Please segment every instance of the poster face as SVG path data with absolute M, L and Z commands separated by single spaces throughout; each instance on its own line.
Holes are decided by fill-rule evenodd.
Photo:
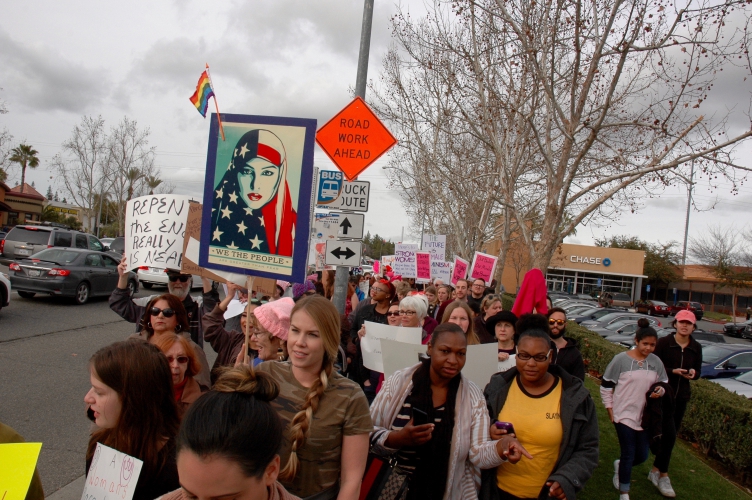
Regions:
M 308 119 L 222 114 L 226 141 L 220 141 L 216 116 L 212 114 L 204 195 L 200 262 L 201 266 L 269 278 L 300 282 L 304 280 L 310 230 L 310 219 L 313 170 L 313 147 L 317 120 Z

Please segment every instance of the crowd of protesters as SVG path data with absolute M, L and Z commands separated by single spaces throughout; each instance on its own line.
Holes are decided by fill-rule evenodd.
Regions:
M 532 270 L 525 278 L 511 310 L 504 310 L 495 282 L 459 280 L 454 287 L 439 282 L 421 286 L 400 277 L 353 276 L 348 283 L 346 312 L 340 315 L 332 303 L 334 275 L 328 271 L 308 277 L 304 283 L 277 282 L 275 293 L 260 298 L 234 283 L 226 286 L 221 300 L 218 285 L 205 280 L 201 297 L 191 297 L 192 277 L 175 271 L 169 274 L 168 293 L 134 300 L 127 295 L 126 264 L 120 263 L 120 284 L 109 299 L 112 310 L 137 326 L 132 337 L 97 350 L 89 364 L 91 387 L 84 400 L 93 425 L 86 456 L 87 471 L 98 442 L 144 461 L 133 499 L 352 499 L 363 498 L 364 473 L 373 456 L 387 459 L 405 479 L 398 491 L 371 491 L 373 498 L 442 499 L 575 499 L 599 463 L 599 433 L 594 402 L 584 384 L 585 366 L 576 341 L 566 336 L 566 311 L 551 306 L 540 271 Z M 664 496 L 674 497 L 667 471 L 676 436 L 690 396 L 690 380 L 700 377 L 701 349 L 691 335 L 696 320 L 689 310 L 676 316 L 676 334 L 660 339 L 647 323 L 641 323 L 635 337 L 636 348 L 616 356 L 604 373 L 600 396 L 619 437 L 621 455 L 614 463 L 614 484 L 622 500 L 629 499 L 632 467 L 647 460 L 650 445 L 657 456 L 649 478 Z M 364 367 L 361 346 L 369 322 L 420 329 L 426 355 L 416 364 L 388 376 Z M 499 370 L 482 389 L 462 374 L 469 344 L 497 344 Z M 206 342 L 217 355 L 211 370 L 204 350 Z

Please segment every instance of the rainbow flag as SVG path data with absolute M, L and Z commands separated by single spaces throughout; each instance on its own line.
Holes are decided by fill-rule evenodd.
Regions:
M 209 98 L 214 97 L 214 94 L 207 71 L 204 71 L 200 77 L 195 92 L 190 98 L 191 102 L 202 116 L 205 117 L 207 111 Z

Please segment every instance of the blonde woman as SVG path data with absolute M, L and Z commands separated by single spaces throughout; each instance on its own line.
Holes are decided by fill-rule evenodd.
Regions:
M 318 494 L 317 499 L 357 499 L 367 459 L 370 433 L 373 429 L 367 399 L 358 385 L 332 370 L 340 341 L 340 324 L 339 315 L 332 302 L 320 296 L 310 296 L 299 301 L 292 310 L 288 339 L 289 363 L 271 361 L 257 365 L 256 370 L 270 375 L 280 387 L 280 396 L 271 402 L 286 425 L 286 431 L 280 455 L 283 468 L 280 474 L 280 482 L 290 493 L 302 497 Z
M 448 323 L 453 323 L 459 325 L 465 333 L 468 341 L 467 345 L 476 345 L 481 343 L 478 336 L 474 331 L 472 326 L 473 316 L 472 311 L 466 302 L 456 301 L 449 304 L 443 314 L 441 324 Z

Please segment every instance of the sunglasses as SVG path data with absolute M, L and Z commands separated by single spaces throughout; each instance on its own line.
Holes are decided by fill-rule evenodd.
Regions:
M 174 283 L 178 281 L 178 280 L 182 283 L 189 281 L 187 280 L 191 278 L 190 276 L 182 275 L 173 275 L 169 276 L 169 281 Z
M 386 315 L 388 317 L 396 317 L 400 316 L 400 311 L 396 311 L 394 312 L 387 312 Z
M 548 321 L 549 325 L 554 325 L 563 326 L 566 322 L 566 320 L 558 319 L 549 319 Z
M 518 352 L 516 356 L 519 359 L 523 361 L 530 361 L 528 360 L 533 359 L 538 363 L 546 362 L 551 351 L 550 349 L 547 354 L 539 354 L 534 356 L 524 352 Z
M 176 356 L 178 357 L 171 356 L 167 356 L 167 359 L 170 364 L 174 361 L 176 361 L 180 364 L 187 364 L 189 360 L 190 359 L 186 356 Z
M 161 312 L 165 318 L 169 318 L 175 315 L 176 313 L 173 309 L 169 308 L 164 309 L 160 309 L 156 307 L 152 307 L 149 313 L 153 316 L 158 316 Z

